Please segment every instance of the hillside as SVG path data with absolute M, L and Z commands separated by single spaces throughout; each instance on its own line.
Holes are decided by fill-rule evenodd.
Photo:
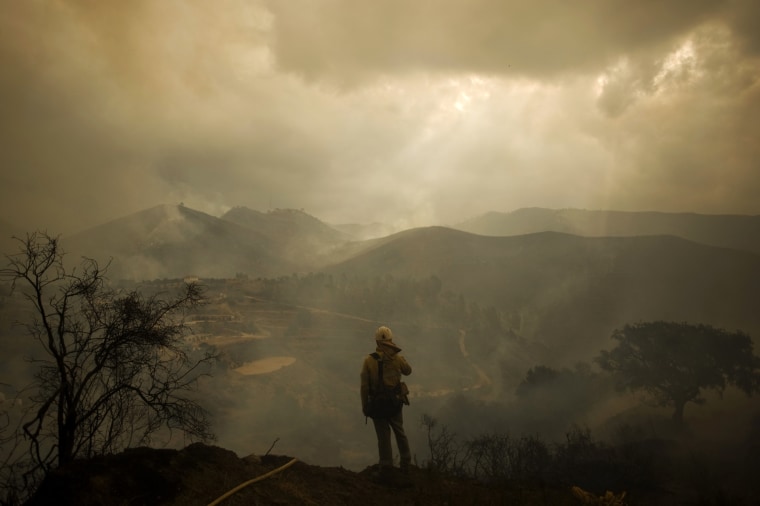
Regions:
M 312 271 L 371 278 L 388 275 L 417 278 L 436 276 L 445 290 L 487 307 L 493 306 L 503 312 L 508 328 L 533 342 L 555 348 L 558 360 L 573 361 L 606 346 L 611 330 L 631 321 L 659 319 L 698 322 L 760 334 L 760 318 L 752 306 L 753 290 L 759 279 L 758 255 L 724 247 L 714 247 L 681 238 L 695 231 L 722 231 L 724 242 L 751 241 L 760 234 L 740 233 L 756 221 L 754 217 L 739 217 L 528 209 L 506 215 L 490 214 L 497 223 L 510 222 L 514 233 L 529 228 L 560 228 L 599 234 L 605 222 L 617 237 L 589 237 L 557 232 L 501 236 L 479 235 L 443 227 L 413 229 L 373 240 L 349 241 L 346 234 L 301 211 L 281 210 L 264 213 L 239 207 L 218 218 L 180 206 L 158 206 L 63 239 L 72 260 L 84 255 L 104 261 L 113 258 L 110 276 L 137 279 L 197 277 L 204 278 L 230 278 L 239 273 L 252 278 L 271 278 Z M 648 230 L 670 230 L 677 228 L 678 235 L 624 236 Z
M 714 246 L 724 247 L 760 253 L 760 216 L 736 215 L 710 215 L 691 213 L 636 212 L 569 209 L 524 208 L 508 213 L 490 212 L 458 224 L 453 228 L 482 235 L 501 236 L 521 235 L 545 231 L 552 231 L 578 235 L 599 237 L 608 236 L 673 235 L 692 241 Z
M 270 454 L 239 457 L 233 451 L 196 442 L 180 450 L 137 448 L 120 453 L 77 462 L 51 472 L 26 506 L 120 506 L 124 505 L 161 506 L 249 505 L 268 506 L 294 505 L 381 506 L 392 504 L 403 506 L 429 505 L 470 506 L 515 504 L 523 506 L 554 505 L 660 506 L 706 504 L 756 504 L 759 490 L 750 470 L 729 466 L 733 480 L 685 469 L 698 458 L 693 453 L 677 451 L 678 443 L 651 440 L 617 449 L 591 442 L 571 441 L 552 459 L 540 453 L 548 448 L 538 441 L 533 451 L 522 455 L 483 455 L 477 479 L 471 475 L 473 469 L 452 472 L 429 467 L 412 467 L 407 476 L 397 470 L 381 478 L 375 465 L 356 472 L 339 467 L 316 466 L 289 456 Z M 683 465 L 680 472 L 672 473 L 667 467 Z M 510 465 L 510 457 L 517 457 Z
M 121 454 L 78 463 L 52 473 L 28 506 L 98 506 L 125 505 L 205 506 L 241 484 L 282 468 L 294 459 L 273 455 L 238 458 L 235 453 L 218 447 L 195 444 L 180 451 L 139 448 Z M 464 479 L 435 477 L 415 468 L 412 473 L 413 487 L 399 479 L 380 482 L 374 477 L 372 467 L 357 473 L 338 467 L 320 467 L 297 461 L 290 466 L 263 480 L 245 487 L 222 502 L 225 506 L 255 504 L 261 506 L 290 505 L 353 505 L 383 506 L 389 503 L 401 505 L 430 504 L 501 504 L 505 498 L 504 493 Z M 554 504 L 575 504 L 568 489 L 553 493 L 561 500 Z
M 612 329 L 628 322 L 644 320 L 702 321 L 729 328 L 741 328 L 757 336 L 760 331 L 760 317 L 754 307 L 754 288 L 760 284 L 760 257 L 751 253 L 707 246 L 670 236 L 590 238 L 550 232 L 508 237 L 481 236 L 439 227 L 405 231 L 376 242 L 374 246 L 345 261 L 329 267 L 325 271 L 335 275 L 396 276 L 437 276 L 447 289 L 483 304 L 494 305 L 508 314 L 513 328 L 520 335 L 544 342 L 555 349 L 558 355 L 579 358 L 586 349 L 603 347 Z
M 244 207 L 234 207 L 221 216 L 222 220 L 232 222 L 251 230 L 266 238 L 275 252 L 289 262 L 299 266 L 300 270 L 309 270 L 317 267 L 322 263 L 325 256 L 330 254 L 335 247 L 351 240 L 351 236 L 328 225 L 316 218 L 300 210 L 286 209 L 277 209 L 264 213 Z
M 94 258 L 103 264 L 112 258 L 111 276 L 116 278 L 139 279 L 172 278 L 192 276 L 233 278 L 238 271 L 253 276 L 273 276 L 294 271 L 295 267 L 282 256 L 273 241 L 258 231 L 179 205 L 160 205 L 63 238 L 63 246 L 74 260 L 82 256 Z
M 233 208 L 219 218 L 179 205 L 160 205 L 83 231 L 63 238 L 63 244 L 74 260 L 82 256 L 96 258 L 102 265 L 112 258 L 111 276 L 119 278 L 141 279 L 172 278 L 194 276 L 205 278 L 229 278 L 242 274 L 252 277 L 274 277 L 316 269 L 327 262 L 336 247 L 348 243 L 352 237 L 301 211 L 286 209 L 263 213 L 243 207 Z
M 349 236 L 301 210 L 287 209 L 277 209 L 264 213 L 244 207 L 234 207 L 221 216 L 222 219 L 248 227 L 277 242 L 290 242 L 295 239 L 304 239 L 320 244 L 331 245 L 349 240 Z

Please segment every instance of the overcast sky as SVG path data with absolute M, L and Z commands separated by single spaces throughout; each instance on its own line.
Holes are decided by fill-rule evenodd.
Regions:
M 290 0 L 270 1 L 216 0 L 74 1 L 0 0 L 0 168 L 0 218 L 23 228 L 44 227 L 55 233 L 73 232 L 156 205 L 178 203 L 216 215 L 238 204 L 255 209 L 298 208 L 331 223 L 379 221 L 404 226 L 454 223 L 488 211 L 509 211 L 526 206 L 760 214 L 760 3 L 756 0 L 530 0 Z

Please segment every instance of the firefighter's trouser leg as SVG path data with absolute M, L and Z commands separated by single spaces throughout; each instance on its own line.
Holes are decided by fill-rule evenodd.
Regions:
M 403 427 L 403 409 L 398 414 L 393 417 L 386 419 L 373 419 L 375 429 L 378 443 L 379 459 L 379 464 L 381 468 L 386 467 L 390 468 L 393 464 L 393 456 L 391 442 L 391 429 L 395 436 L 400 458 L 400 464 L 402 469 L 408 469 L 411 462 L 411 454 L 408 440 Z

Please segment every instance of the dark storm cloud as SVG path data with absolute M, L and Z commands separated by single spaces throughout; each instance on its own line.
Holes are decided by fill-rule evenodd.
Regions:
M 558 0 L 542 0 L 527 2 L 492 0 L 420 2 L 397 0 L 382 2 L 358 2 L 350 0 L 324 0 L 304 2 L 271 2 L 270 7 L 275 14 L 276 52 L 280 66 L 311 76 L 335 76 L 349 80 L 364 74 L 389 73 L 424 68 L 458 72 L 503 73 L 543 77 L 566 73 L 592 71 L 612 62 L 621 54 L 634 53 L 660 47 L 707 18 L 720 12 L 721 3 L 709 0 L 656 1 L 592 0 L 569 2 Z

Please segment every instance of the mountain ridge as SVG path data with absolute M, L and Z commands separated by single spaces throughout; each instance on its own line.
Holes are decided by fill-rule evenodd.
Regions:
M 396 276 L 439 277 L 448 289 L 480 304 L 493 305 L 506 312 L 518 332 L 549 343 L 563 350 L 567 347 L 557 339 L 566 334 L 597 336 L 594 347 L 602 346 L 613 329 L 627 322 L 641 320 L 711 321 L 720 326 L 741 327 L 756 334 L 760 331 L 760 321 L 753 308 L 753 287 L 760 285 L 760 256 L 748 252 L 705 245 L 673 236 L 605 237 L 584 237 L 558 232 L 542 232 L 517 236 L 484 236 L 442 227 L 429 227 L 395 234 L 345 261 L 325 268 L 325 272 L 335 275 Z
M 276 254 L 269 238 L 259 232 L 181 205 L 159 205 L 62 238 L 62 242 L 68 252 L 93 258 L 101 262 L 112 261 L 112 275 L 129 279 L 173 278 L 197 275 L 208 277 L 233 277 L 236 272 L 251 272 L 263 276 L 272 275 L 295 268 Z
M 373 276 L 439 277 L 446 290 L 463 294 L 471 301 L 503 309 L 516 328 L 540 340 L 555 341 L 563 330 L 563 318 L 573 315 L 566 331 L 580 333 L 584 321 L 591 321 L 594 335 L 606 335 L 618 324 L 641 319 L 699 320 L 760 333 L 760 320 L 751 314 L 752 286 L 760 285 L 760 256 L 749 250 L 699 242 L 676 235 L 585 236 L 562 231 L 545 230 L 517 235 L 484 235 L 458 228 L 435 226 L 414 228 L 370 240 L 353 240 L 344 233 L 299 210 L 278 210 L 266 214 L 238 206 L 219 218 L 182 206 L 163 205 L 150 208 L 63 239 L 68 250 L 100 260 L 113 258 L 111 275 L 144 279 L 193 277 L 208 278 L 231 278 L 240 273 L 252 278 L 273 278 L 311 272 Z M 538 216 L 544 222 L 564 217 L 567 213 L 537 208 L 518 211 L 518 215 Z M 636 215 L 629 231 L 641 226 Z M 606 213 L 592 215 L 594 224 Z M 672 223 L 659 227 L 671 231 Z M 535 227 L 536 220 L 522 220 Z
M 523 208 L 508 213 L 492 211 L 456 224 L 453 228 L 485 235 L 518 235 L 544 230 L 570 233 L 575 235 L 594 236 L 675 235 L 697 242 L 760 253 L 760 215 L 745 215 L 733 214 L 717 215 L 694 213 L 670 213 L 655 211 L 641 211 L 637 212 L 602 210 Z

